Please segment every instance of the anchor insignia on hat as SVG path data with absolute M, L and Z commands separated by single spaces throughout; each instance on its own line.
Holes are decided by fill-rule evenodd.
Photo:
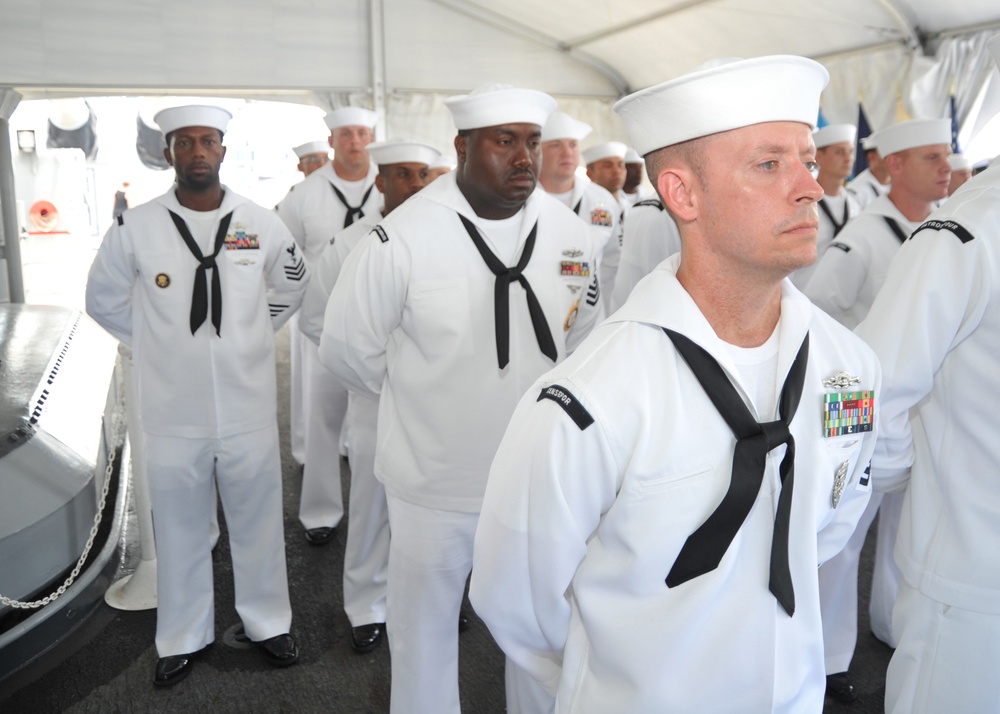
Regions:
M 832 376 L 823 380 L 823 386 L 830 388 L 838 388 L 843 389 L 861 382 L 860 378 L 845 371 L 838 371 Z

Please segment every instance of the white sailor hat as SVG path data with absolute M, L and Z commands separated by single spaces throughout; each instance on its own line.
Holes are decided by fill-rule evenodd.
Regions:
M 541 142 L 545 142 L 562 139 L 569 139 L 580 141 L 592 132 L 592 127 L 584 122 L 578 120 L 563 112 L 557 111 L 551 114 L 542 129 Z
M 378 118 L 378 114 L 374 111 L 359 107 L 348 106 L 337 109 L 326 114 L 324 118 L 325 123 L 331 131 L 346 126 L 355 126 L 374 127 Z
M 628 147 L 628 148 L 624 157 L 624 162 L 628 164 L 629 163 L 644 163 L 643 159 L 633 147 Z
M 955 171 L 972 171 L 972 162 L 964 155 L 960 153 L 953 153 L 947 157 L 953 173 Z
M 861 139 L 861 144 L 864 151 L 869 151 L 873 150 L 878 151 L 878 147 L 875 138 L 875 134 L 873 133 Z
M 212 105 L 185 105 L 163 109 L 154 115 L 153 119 L 164 136 L 181 128 L 198 126 L 213 128 L 225 133 L 228 123 L 233 116 L 230 112 L 220 107 Z
M 813 138 L 817 149 L 824 148 L 833 144 L 842 143 L 849 143 L 853 145 L 856 137 L 857 129 L 853 124 L 831 124 L 817 129 L 813 133 Z
M 820 94 L 828 82 L 829 74 L 821 64 L 800 56 L 778 55 L 750 59 L 728 58 L 695 69 L 679 77 L 632 94 L 618 101 L 613 108 L 623 119 L 636 150 L 643 156 L 657 149 L 712 134 L 766 122 L 783 121 L 801 122 L 814 128 L 818 115 Z
M 450 153 L 448 154 L 440 154 L 434 161 L 429 164 L 429 168 L 432 169 L 446 168 L 453 169 L 457 166 L 457 159 L 455 154 Z
M 987 41 L 987 47 L 992 55 L 997 66 L 1000 67 L 1000 35 L 996 35 Z
M 91 109 L 84 99 L 75 98 L 56 100 L 52 102 L 49 120 L 56 128 L 66 131 L 72 131 L 80 129 L 90 121 Z
M 297 157 L 301 159 L 311 154 L 329 154 L 330 146 L 326 140 L 320 141 L 310 141 L 295 147 L 293 150 Z
M 368 144 L 367 149 L 372 160 L 378 165 L 384 165 L 402 163 L 416 163 L 430 166 L 440 155 L 436 149 L 426 144 L 400 139 L 395 139 L 387 141 Z
M 602 159 L 609 158 L 615 158 L 624 159 L 628 149 L 627 145 L 621 142 L 612 141 L 607 142 L 588 148 L 582 152 L 583 164 L 588 165 L 594 163 Z
M 468 94 L 450 97 L 443 100 L 452 115 L 456 128 L 460 131 L 512 123 L 526 123 L 544 126 L 549 116 L 557 107 L 556 101 L 546 93 L 535 90 L 519 88 L 506 84 L 497 83 L 480 86 Z
M 951 144 L 951 123 L 949 119 L 931 119 L 929 120 L 909 120 L 886 128 L 878 132 L 875 139 L 880 154 L 884 157 L 904 150 L 927 145 Z

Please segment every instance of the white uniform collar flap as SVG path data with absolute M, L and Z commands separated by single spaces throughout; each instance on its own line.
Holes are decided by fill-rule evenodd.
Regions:
M 683 334 L 709 352 L 725 370 L 746 396 L 746 391 L 740 381 L 739 372 L 732 360 L 730 353 L 689 294 L 676 279 L 676 272 L 680 262 L 680 254 L 676 254 L 661 262 L 654 271 L 639 282 L 622 308 L 608 318 L 607 323 L 631 321 L 642 322 L 670 329 Z M 783 384 L 812 320 L 812 304 L 787 278 L 781 283 L 781 317 L 778 353 L 778 385 Z

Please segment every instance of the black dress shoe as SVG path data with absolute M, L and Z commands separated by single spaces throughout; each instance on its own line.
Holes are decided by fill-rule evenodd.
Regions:
M 153 679 L 153 685 L 163 687 L 175 684 L 189 674 L 193 667 L 193 660 L 194 654 L 183 654 L 179 655 L 172 655 L 160 658 L 157 663 Z
M 854 702 L 857 698 L 857 694 L 854 686 L 849 677 L 847 672 L 838 673 L 827 675 L 826 695 L 838 701 L 846 703 Z
M 384 628 L 384 623 L 374 623 L 357 626 L 352 628 L 351 639 L 352 648 L 359 654 L 370 652 L 380 644 L 383 638 Z
M 281 667 L 293 665 L 298 661 L 299 655 L 297 645 L 290 634 L 282 634 L 256 643 L 267 662 L 273 666 Z
M 330 541 L 336 529 L 329 527 L 319 527 L 317 528 L 307 529 L 305 532 L 305 539 L 311 544 L 317 546 L 323 545 Z
M 469 618 L 467 614 L 464 610 L 461 610 L 459 615 L 458 624 L 458 632 L 464 632 L 469 628 L 470 624 Z

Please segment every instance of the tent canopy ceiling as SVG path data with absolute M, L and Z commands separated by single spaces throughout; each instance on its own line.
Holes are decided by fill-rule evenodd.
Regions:
M 944 33 L 1000 25 L 1000 5 L 994 0 L 964 0 L 958 4 L 927 0 L 637 0 L 614 2 L 607 0 L 353 0 L 213 0 L 171 0 L 0 0 L 0 86 L 14 87 L 28 99 L 63 93 L 225 93 L 294 97 L 312 92 L 462 92 L 488 81 L 504 81 L 544 89 L 556 95 L 610 98 L 670 78 L 712 57 L 790 53 L 823 59 L 890 46 L 913 48 Z

